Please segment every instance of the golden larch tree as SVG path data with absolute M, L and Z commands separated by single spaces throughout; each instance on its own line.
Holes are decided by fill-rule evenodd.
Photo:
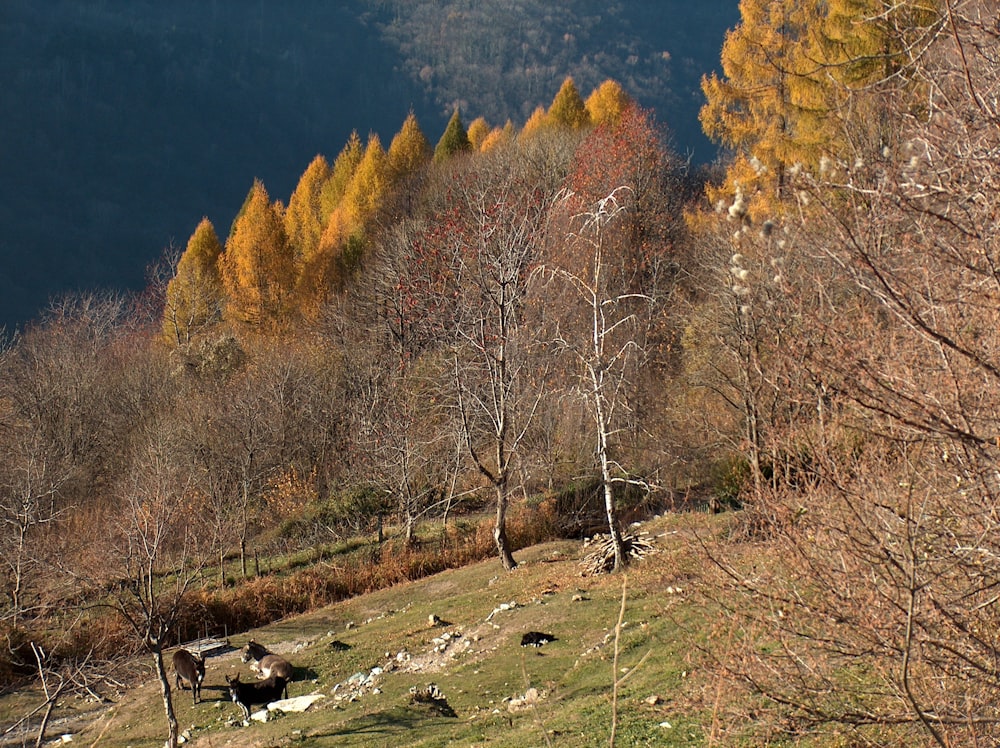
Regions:
M 323 155 L 317 155 L 304 172 L 291 196 L 284 217 L 285 231 L 290 244 L 297 269 L 301 269 L 304 262 L 317 251 L 324 224 L 321 199 L 322 191 L 331 174 L 331 168 Z
M 189 239 L 185 250 L 179 259 L 174 277 L 168 283 L 162 323 L 164 338 L 173 345 L 186 345 L 198 331 L 218 321 L 221 316 L 222 285 L 218 263 L 223 248 L 210 220 L 206 217 L 202 219 Z
M 733 161 L 728 169 L 726 183 L 721 190 L 708 190 L 712 201 L 735 194 L 738 186 L 748 200 L 750 215 L 774 212 L 785 195 L 788 168 L 799 162 L 808 167 L 816 165 L 823 154 L 822 143 L 817 143 L 802 126 L 806 102 L 813 103 L 815 98 L 809 90 L 818 65 L 805 56 L 803 42 L 810 28 L 819 23 L 821 9 L 819 0 L 740 0 L 741 23 L 727 33 L 721 55 L 723 75 L 713 74 L 702 79 L 702 88 L 707 100 L 699 115 L 703 128 L 710 138 L 733 151 Z M 815 111 L 808 111 L 808 118 L 816 117 Z
M 585 106 L 590 118 L 591 123 L 596 126 L 606 125 L 615 127 L 621 119 L 623 112 L 633 103 L 631 98 L 627 95 L 619 83 L 610 79 L 605 81 L 592 92 L 585 102 Z
M 347 142 L 334 161 L 329 178 L 321 191 L 320 202 L 324 225 L 340 202 L 364 154 L 364 147 L 356 130 L 350 134 Z
M 255 180 L 242 213 L 237 219 L 220 260 L 221 275 L 226 295 L 224 318 L 235 325 L 260 330 L 279 324 L 289 310 L 295 275 L 291 248 L 285 233 L 282 211 L 279 205 L 272 203 L 265 187 L 260 180 Z
M 431 147 L 419 124 L 415 114 L 411 112 L 407 117 L 400 130 L 391 141 L 388 153 L 388 170 L 393 180 L 397 180 L 416 171 L 431 161 L 432 153 Z
M 547 113 L 549 122 L 553 126 L 576 130 L 584 128 L 590 125 L 590 115 L 576 87 L 572 77 L 567 77 L 562 84 L 551 104 Z
M 486 119 L 482 117 L 478 117 L 470 123 L 467 131 L 467 135 L 471 146 L 474 151 L 480 151 L 484 141 L 491 131 L 491 129 Z

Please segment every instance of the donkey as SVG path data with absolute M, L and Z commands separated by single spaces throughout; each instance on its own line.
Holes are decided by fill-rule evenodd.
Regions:
M 194 703 L 197 704 L 200 700 L 201 687 L 205 677 L 205 663 L 203 658 L 198 654 L 193 653 L 186 649 L 180 649 L 173 654 L 172 663 L 175 674 L 175 683 L 178 690 L 183 690 L 185 681 L 192 688 Z
M 227 683 L 231 700 L 242 708 L 245 722 L 250 719 L 250 707 L 258 704 L 265 705 L 287 696 L 287 682 L 285 678 L 272 674 L 267 679 L 246 683 L 241 683 L 239 674 L 232 678 L 226 676 Z
M 265 679 L 272 675 L 276 675 L 288 681 L 292 680 L 294 670 L 291 664 L 281 656 L 271 653 L 262 645 L 251 639 L 243 650 L 241 658 L 242 662 L 251 664 L 251 667 L 258 671 L 259 677 Z

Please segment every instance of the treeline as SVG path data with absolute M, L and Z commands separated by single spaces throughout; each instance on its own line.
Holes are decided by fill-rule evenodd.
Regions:
M 280 537 L 290 543 L 372 528 L 381 516 L 411 542 L 419 518 L 488 508 L 496 552 L 506 569 L 517 565 L 507 523 L 510 508 L 549 501 L 566 528 L 574 524 L 573 489 L 588 484 L 622 567 L 625 510 L 708 484 L 719 502 L 741 507 L 735 538 L 702 541 L 719 578 L 704 589 L 703 604 L 716 606 L 729 648 L 707 652 L 724 682 L 719 698 L 765 700 L 775 721 L 742 719 L 737 707 L 726 729 L 752 740 L 775 730 L 848 732 L 864 742 L 971 744 L 995 738 L 998 522 L 998 215 L 992 193 L 1000 157 L 998 34 L 988 4 L 975 0 L 745 2 L 722 51 L 723 74 L 704 79 L 703 126 L 732 152 L 717 174 L 692 174 L 666 147 L 657 123 L 609 80 L 584 100 L 571 80 L 520 129 L 454 117 L 433 149 L 411 117 L 388 146 L 352 137 L 332 164 L 317 156 L 285 206 L 257 182 L 224 239 L 207 220 L 197 227 L 184 253 L 140 303 L 76 301 L 47 317 L 5 350 L 3 497 L 23 520 L 9 524 L 11 619 L 26 620 L 61 594 L 47 573 L 53 559 L 82 573 L 122 558 L 105 590 L 130 589 L 137 600 L 162 599 L 164 586 L 140 584 L 168 567 L 180 591 L 201 579 L 199 557 L 248 552 Z M 747 552 L 761 554 L 750 576 L 737 570 Z

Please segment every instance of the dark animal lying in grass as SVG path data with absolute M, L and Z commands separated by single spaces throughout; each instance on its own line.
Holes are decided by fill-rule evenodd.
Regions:
M 287 696 L 287 682 L 284 678 L 272 674 L 267 679 L 246 683 L 241 683 L 239 674 L 232 678 L 226 677 L 231 700 L 240 706 L 244 715 L 244 720 L 250 720 L 250 707 L 254 705 L 266 705 Z
M 521 641 L 521 646 L 524 647 L 530 646 L 535 647 L 540 647 L 547 643 L 549 643 L 557 640 L 554 635 L 533 631 L 523 634 Z
M 202 657 L 185 649 L 181 649 L 173 654 L 172 663 L 175 674 L 175 683 L 178 690 L 183 690 L 185 683 L 189 684 L 192 690 L 194 703 L 197 704 L 200 700 L 201 686 L 205 677 L 205 663 Z
M 251 639 L 243 650 L 241 658 L 244 663 L 251 663 L 251 667 L 255 668 L 258 672 L 260 677 L 266 679 L 272 675 L 276 675 L 288 681 L 293 679 L 293 666 L 281 656 L 272 653 L 262 645 Z

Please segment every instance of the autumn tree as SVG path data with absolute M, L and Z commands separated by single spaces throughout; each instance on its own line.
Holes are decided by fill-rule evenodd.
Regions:
M 477 151 L 481 150 L 482 144 L 492 130 L 487 121 L 482 117 L 478 117 L 469 124 L 467 134 L 472 150 Z
M 416 519 L 434 500 L 446 502 L 458 468 L 454 458 L 456 429 L 441 380 L 450 381 L 447 358 L 440 349 L 450 341 L 457 321 L 461 293 L 460 276 L 455 272 L 462 250 L 459 235 L 450 233 L 456 215 L 450 211 L 428 225 L 420 221 L 399 221 L 382 239 L 370 264 L 355 308 L 364 316 L 351 326 L 371 325 L 367 380 L 378 384 L 364 389 L 364 416 L 359 428 L 374 479 L 381 490 L 396 498 L 407 544 L 413 542 Z
M 393 181 L 398 181 L 408 175 L 412 174 L 430 161 L 433 155 L 429 143 L 421 129 L 415 115 L 411 112 L 407 117 L 398 133 L 393 137 L 387 154 L 388 162 L 388 170 Z
M 596 126 L 606 125 L 613 126 L 618 123 L 626 109 L 634 104 L 631 98 L 625 93 L 620 84 L 613 80 L 606 80 L 591 93 L 586 100 L 585 105 L 591 123 Z
M 805 59 L 802 42 L 811 27 L 819 23 L 820 9 L 818 2 L 740 0 L 741 23 L 727 33 L 722 51 L 722 76 L 712 73 L 701 81 L 707 102 L 699 115 L 705 133 L 715 141 L 733 150 L 734 158 L 728 169 L 724 192 L 708 191 L 711 202 L 734 193 L 738 184 L 750 203 L 750 214 L 771 209 L 786 196 L 787 170 L 798 162 L 811 168 L 818 164 L 824 144 L 810 141 L 800 127 L 803 111 L 801 92 L 809 86 L 809 76 L 817 66 Z
M 677 282 L 672 247 L 678 239 L 678 212 L 683 199 L 683 181 L 650 114 L 631 105 L 614 124 L 593 129 L 579 142 L 566 184 L 565 196 L 551 214 L 549 239 L 533 276 L 540 285 L 533 295 L 536 300 L 559 298 L 562 303 L 535 312 L 546 323 L 540 337 L 555 351 L 565 374 L 562 391 L 580 397 L 591 420 L 596 467 L 600 480 L 617 569 L 626 563 L 616 497 L 629 485 L 646 485 L 638 476 L 642 468 L 627 447 L 638 428 L 649 430 L 649 422 L 637 427 L 635 413 L 644 387 L 655 387 L 656 395 L 640 409 L 652 414 L 661 404 L 664 374 L 653 350 L 669 335 L 663 307 Z
M 320 194 L 321 213 L 324 227 L 335 209 L 340 203 L 354 174 L 364 155 L 365 148 L 356 130 L 350 134 L 347 142 L 334 161 L 329 178 L 325 183 Z
M 591 124 L 589 113 L 577 89 L 572 77 L 567 77 L 556 94 L 547 112 L 548 120 L 551 125 L 571 129 L 581 129 Z
M 284 217 L 285 232 L 293 255 L 295 266 L 298 271 L 315 255 L 325 223 L 322 202 L 322 193 L 331 176 L 330 166 L 322 155 L 317 155 L 304 172 L 290 198 Z
M 219 266 L 219 258 L 222 252 L 222 246 L 212 224 L 207 218 L 203 218 L 191 236 L 185 250 L 178 260 L 174 276 L 167 285 L 163 316 L 163 332 L 166 339 L 176 346 L 187 345 L 200 332 L 220 320 L 223 292 Z
M 523 139 L 529 138 L 537 134 L 547 128 L 549 123 L 548 112 L 543 106 L 538 106 L 533 111 L 526 121 L 518 136 Z
M 481 152 L 486 153 L 498 147 L 511 142 L 515 136 L 513 124 L 509 119 L 503 128 L 495 127 L 485 136 L 480 144 L 479 149 Z
M 257 180 L 249 193 L 244 211 L 237 219 L 220 260 L 221 275 L 226 297 L 224 319 L 242 328 L 263 331 L 281 323 L 288 311 L 295 280 L 293 255 L 285 231 L 280 207 L 272 203 L 263 183 Z
M 434 149 L 433 162 L 439 163 L 447 160 L 457 154 L 469 151 L 471 147 L 466 129 L 463 123 L 458 109 L 456 108 L 448 122 L 444 132 Z

